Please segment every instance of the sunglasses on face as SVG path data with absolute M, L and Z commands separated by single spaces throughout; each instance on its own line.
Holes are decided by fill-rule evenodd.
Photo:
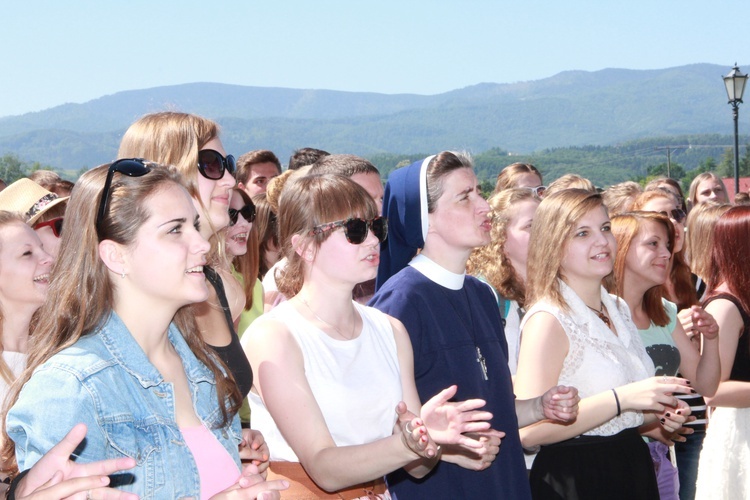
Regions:
M 673 220 L 678 223 L 683 223 L 686 217 L 686 213 L 680 209 L 674 209 L 668 212 L 664 211 L 659 212 L 663 215 Z
M 543 197 L 545 192 L 547 188 L 546 186 L 539 186 L 535 187 L 531 187 L 527 188 L 530 189 L 536 196 L 540 198 Z
M 38 223 L 33 226 L 33 229 L 39 229 L 43 227 L 50 227 L 52 230 L 55 237 L 60 238 L 61 236 L 63 225 L 63 217 L 59 217 L 47 221 Z
M 353 218 L 322 224 L 314 227 L 309 234 L 312 235 L 320 234 L 340 227 L 344 228 L 345 237 L 349 243 L 357 245 L 363 243 L 366 239 L 368 234 L 368 230 L 371 230 L 375 236 L 380 242 L 384 241 L 387 235 L 388 227 L 386 217 L 378 217 L 368 220 L 360 218 Z
M 235 158 L 231 155 L 223 156 L 217 151 L 209 149 L 199 151 L 198 169 L 201 175 L 207 179 L 218 180 L 224 176 L 224 171 L 227 170 L 231 175 L 235 175 L 236 167 Z
M 115 172 L 132 177 L 140 177 L 150 172 L 151 168 L 147 165 L 143 159 L 121 159 L 114 162 L 110 165 L 105 183 L 103 188 L 96 220 L 96 228 L 97 234 L 101 237 L 101 225 L 108 211 L 112 181 Z
M 236 224 L 238 220 L 238 216 L 241 215 L 248 223 L 252 223 L 256 217 L 256 210 L 255 205 L 250 204 L 246 205 L 240 209 L 236 209 L 230 208 L 228 209 L 230 221 L 229 224 L 230 227 Z

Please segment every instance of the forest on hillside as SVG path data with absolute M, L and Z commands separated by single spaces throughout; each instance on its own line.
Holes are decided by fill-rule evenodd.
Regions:
M 644 183 L 660 174 L 679 180 L 686 189 L 694 177 L 702 172 L 713 171 L 722 177 L 733 177 L 733 140 L 730 136 L 715 134 L 672 136 L 640 139 L 613 146 L 584 146 L 551 148 L 525 155 L 514 154 L 498 146 L 481 152 L 470 152 L 473 157 L 477 174 L 486 189 L 493 185 L 498 173 L 506 166 L 517 161 L 534 164 L 543 173 L 546 184 L 567 173 L 576 173 L 591 180 L 596 185 L 603 188 L 627 180 L 635 180 Z M 9 183 L 38 169 L 55 169 L 35 160 L 23 160 L 13 153 L 0 157 L 0 178 Z M 403 154 L 378 153 L 366 156 L 380 171 L 384 181 L 392 170 L 428 156 L 428 153 Z M 740 144 L 740 176 L 750 176 L 750 137 L 742 136 Z M 78 170 L 57 170 L 62 177 L 73 181 L 89 167 L 81 166 Z

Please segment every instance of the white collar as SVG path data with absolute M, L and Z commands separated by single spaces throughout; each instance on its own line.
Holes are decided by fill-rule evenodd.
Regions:
M 463 289 L 466 273 L 456 274 L 444 268 L 435 262 L 431 260 L 423 254 L 419 254 L 410 261 L 409 265 L 432 281 L 446 288 L 453 290 L 458 290 Z

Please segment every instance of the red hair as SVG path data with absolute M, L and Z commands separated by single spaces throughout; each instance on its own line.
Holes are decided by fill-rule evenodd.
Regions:
M 734 206 L 720 217 L 715 227 L 708 283 L 708 296 L 715 295 L 717 287 L 724 283 L 731 293 L 738 298 L 745 311 L 750 311 L 750 270 L 747 266 L 746 258 L 750 253 L 750 206 Z

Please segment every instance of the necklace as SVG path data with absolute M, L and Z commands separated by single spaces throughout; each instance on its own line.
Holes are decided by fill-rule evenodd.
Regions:
M 605 315 L 604 310 L 604 305 L 602 301 L 599 311 L 587 305 L 588 308 L 595 313 L 608 328 L 611 328 L 611 322 L 609 318 Z
M 351 340 L 354 338 L 356 325 L 356 318 L 354 318 L 352 322 L 351 335 L 347 337 L 339 328 L 325 320 L 315 313 L 310 306 L 306 300 L 299 296 L 299 300 L 303 303 L 316 319 L 328 326 L 337 332 L 339 336 L 346 340 Z

